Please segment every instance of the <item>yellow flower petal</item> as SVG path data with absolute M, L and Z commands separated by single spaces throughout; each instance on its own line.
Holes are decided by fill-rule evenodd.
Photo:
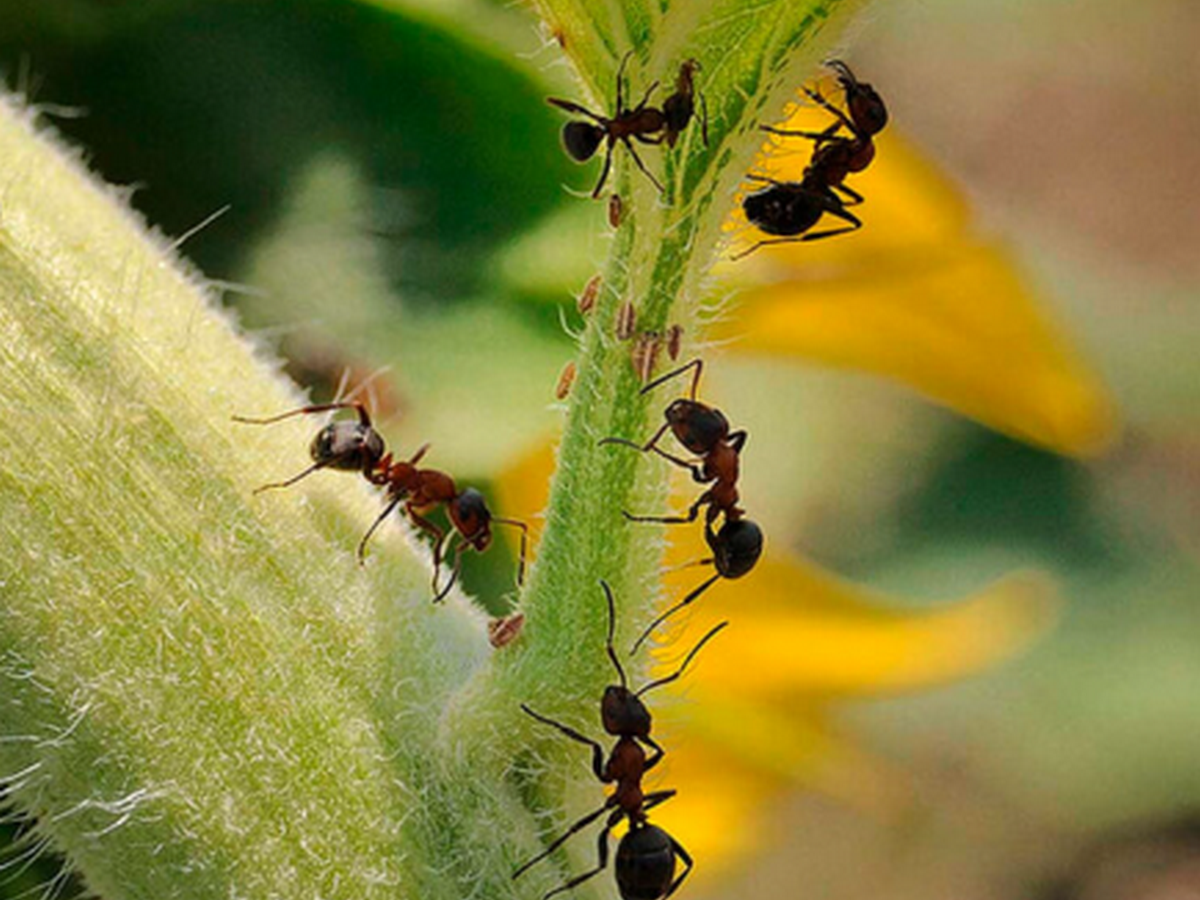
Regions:
M 966 206 L 954 186 L 890 131 L 878 140 L 878 155 L 869 170 L 852 177 L 853 186 L 867 198 L 860 210 L 864 229 L 825 241 L 764 248 L 740 263 L 723 265 L 725 277 L 770 283 L 741 293 L 742 311 L 719 337 L 736 339 L 752 350 L 801 356 L 834 366 L 860 369 L 901 380 L 934 399 L 1001 431 L 1066 454 L 1090 455 L 1104 449 L 1115 431 L 1115 415 L 1108 394 L 1050 322 L 1004 250 L 973 238 Z M 779 178 L 798 178 L 811 152 L 811 141 L 775 138 L 758 169 Z M 732 254 L 746 248 L 761 236 L 746 224 L 739 205 L 728 224 L 734 235 Z M 818 111 L 801 106 L 786 127 L 811 131 L 829 121 Z

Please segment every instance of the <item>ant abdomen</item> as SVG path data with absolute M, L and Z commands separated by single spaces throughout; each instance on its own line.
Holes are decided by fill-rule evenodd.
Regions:
M 645 823 L 631 829 L 619 842 L 616 857 L 616 879 L 622 900 L 660 900 L 670 888 L 675 875 L 676 863 L 676 845 L 667 832 L 653 824 Z
M 319 430 L 310 445 L 310 455 L 313 461 L 329 468 L 352 471 L 369 469 L 383 456 L 385 449 L 383 438 L 373 427 L 354 421 L 331 422 Z
M 577 162 L 586 162 L 595 154 L 604 136 L 604 130 L 600 127 L 590 123 L 578 121 L 571 121 L 564 125 L 562 131 L 562 142 L 568 154 Z
M 750 572 L 755 566 L 762 553 L 763 545 L 763 534 L 758 525 L 747 519 L 738 519 L 725 522 L 710 543 L 714 556 L 714 564 L 720 575 L 728 579 L 736 579 Z

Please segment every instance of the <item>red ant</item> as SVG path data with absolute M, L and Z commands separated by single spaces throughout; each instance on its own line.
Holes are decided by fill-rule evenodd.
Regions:
M 642 394 L 694 368 L 689 398 L 674 400 L 664 412 L 666 422 L 644 445 L 615 437 L 604 438 L 600 443 L 622 444 L 643 452 L 653 452 L 676 465 L 688 469 L 697 483 L 712 484 L 691 506 L 684 516 L 638 516 L 622 511 L 629 521 L 680 524 L 695 522 L 702 507 L 707 506 L 705 521 L 705 539 L 713 555 L 697 564 L 713 564 L 718 571 L 650 625 L 634 645 L 635 651 L 654 629 L 677 610 L 691 603 L 721 577 L 736 579 L 752 570 L 761 554 L 763 541 L 761 529 L 753 522 L 744 518 L 744 511 L 737 506 L 739 496 L 737 488 L 740 455 L 748 436 L 744 430 L 731 433 L 728 421 L 721 411 L 695 400 L 703 365 L 702 360 L 696 359 L 648 383 L 642 390 Z M 661 449 L 657 444 L 669 429 L 684 447 L 701 458 L 697 461 L 681 459 Z M 722 527 L 715 532 L 712 526 L 718 515 L 724 516 Z
M 769 187 L 749 195 L 743 201 L 743 209 L 749 221 L 767 234 L 783 236 L 780 240 L 761 241 L 733 258 L 738 260 L 765 245 L 816 240 L 856 230 L 862 222 L 844 207 L 863 202 L 864 197 L 844 184 L 845 177 L 868 168 L 875 155 L 873 136 L 886 127 L 888 116 L 883 100 L 870 84 L 859 82 L 844 61 L 832 60 L 826 64 L 838 73 L 838 81 L 845 95 L 849 116 L 831 104 L 818 92 L 804 88 L 809 97 L 835 116 L 836 121 L 822 132 L 796 131 L 763 126 L 763 130 L 777 135 L 805 137 L 816 143 L 811 161 L 799 182 L 782 182 L 751 174 L 750 179 L 767 183 Z M 851 226 L 806 233 L 826 212 L 849 222 Z M 847 138 L 836 134 L 844 126 L 854 136 Z M 850 199 L 844 200 L 835 191 L 840 192 Z
M 648 823 L 646 812 L 677 794 L 674 789 L 644 793 L 641 784 L 643 774 L 658 764 L 666 753 L 650 736 L 652 717 L 640 698 L 647 692 L 677 680 L 705 644 L 729 623 L 722 622 L 711 630 L 694 646 L 675 673 L 650 682 L 635 692 L 629 689 L 625 673 L 614 650 L 615 606 L 610 586 L 602 580 L 608 611 L 607 654 L 617 672 L 620 684 L 606 686 L 600 705 L 601 721 L 606 733 L 618 739 L 606 759 L 603 746 L 564 724 L 539 714 L 523 703 L 521 709 L 534 719 L 591 748 L 593 774 L 604 784 L 615 784 L 615 790 L 598 809 L 577 821 L 540 853 L 512 873 L 515 880 L 536 863 L 550 855 L 568 839 L 606 813 L 610 812 L 598 839 L 598 865 L 545 894 L 543 900 L 577 886 L 607 868 L 609 833 L 624 818 L 628 819 L 631 828 L 618 845 L 616 857 L 616 879 L 622 900 L 660 900 L 672 896 L 690 872 L 694 862 L 685 849 L 664 830 Z M 685 869 L 675 877 L 676 857 L 683 861 Z M 642 744 L 654 751 L 648 757 Z
M 363 403 L 355 401 L 307 406 L 263 419 L 235 416 L 233 420 L 248 424 L 270 424 L 298 415 L 349 409 L 356 411 L 359 421 L 332 421 L 317 433 L 309 447 L 313 465 L 285 481 L 260 486 L 253 493 L 288 487 L 322 468 L 361 472 L 371 484 L 385 488 L 387 501 L 384 509 L 361 539 L 357 551 L 358 561 L 363 562 L 368 541 L 378 527 L 400 503 L 404 502 L 404 513 L 413 525 L 434 536 L 434 567 L 433 580 L 434 602 L 439 602 L 447 595 L 459 576 L 463 551 L 468 547 L 482 553 L 492 541 L 491 523 L 507 524 L 522 529 L 517 584 L 523 584 L 527 544 L 528 528 L 524 522 L 492 516 L 481 493 L 471 487 L 459 492 L 451 476 L 437 470 L 416 468 L 431 445 L 424 444 L 406 461 L 398 461 L 387 451 L 383 438 L 374 427 Z M 460 538 L 454 550 L 455 560 L 451 578 L 443 589 L 438 590 L 438 578 L 447 532 L 423 516 L 439 505 L 445 505 L 452 526 Z
M 589 110 L 575 102 L 556 98 L 547 98 L 547 102 L 567 112 L 587 116 L 597 124 L 581 121 L 572 121 L 565 124 L 562 133 L 563 146 L 575 161 L 582 163 L 592 158 L 603 140 L 607 140 L 606 154 L 600 177 L 591 195 L 594 200 L 598 197 L 610 171 L 613 149 L 618 139 L 626 146 L 638 167 L 661 193 L 665 189 L 645 166 L 635 150 L 630 137 L 644 144 L 660 144 L 663 140 L 662 132 L 667 125 L 667 118 L 662 110 L 648 106 L 649 98 L 658 85 L 657 81 L 650 86 L 638 106 L 631 110 L 624 105 L 623 72 L 633 50 L 623 58 L 617 74 L 616 115 L 612 119 Z
M 666 121 L 665 128 L 665 139 L 669 147 L 674 147 L 680 134 L 690 122 L 695 112 L 694 97 L 699 96 L 701 103 L 701 123 L 703 144 L 708 147 L 708 116 L 706 102 L 703 94 L 694 90 L 694 73 L 700 69 L 700 63 L 694 59 L 688 59 L 681 65 L 676 84 L 676 91 L 664 101 L 662 109 Z

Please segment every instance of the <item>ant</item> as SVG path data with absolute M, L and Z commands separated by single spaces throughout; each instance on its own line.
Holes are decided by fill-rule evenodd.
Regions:
M 874 136 L 886 126 L 888 119 L 886 105 L 872 85 L 859 81 L 847 65 L 839 60 L 830 60 L 825 64 L 838 74 L 837 80 L 843 91 L 849 116 L 830 103 L 817 91 L 805 87 L 806 94 L 835 117 L 835 122 L 823 131 L 818 133 L 781 129 L 761 125 L 763 131 L 782 136 L 798 136 L 813 140 L 816 144 L 809 168 L 820 172 L 829 188 L 841 191 L 854 203 L 861 203 L 864 197 L 842 184 L 847 175 L 865 170 L 875 158 Z M 848 138 L 836 134 L 844 126 L 852 136 Z
M 700 63 L 694 59 L 688 59 L 681 65 L 676 84 L 676 91 L 664 101 L 662 109 L 666 121 L 665 128 L 665 139 L 669 147 L 674 147 L 680 134 L 690 122 L 695 112 L 694 97 L 699 96 L 701 104 L 701 123 L 703 144 L 708 147 L 708 115 L 706 101 L 703 94 L 694 90 L 694 73 L 700 69 Z
M 740 455 L 749 434 L 743 430 L 731 433 L 729 422 L 721 411 L 695 400 L 704 362 L 698 358 L 648 383 L 641 391 L 642 395 L 689 370 L 694 370 L 688 399 L 682 398 L 673 401 L 664 412 L 665 423 L 644 445 L 612 436 L 599 442 L 625 445 L 644 453 L 652 452 L 689 471 L 697 483 L 712 484 L 691 506 L 684 516 L 638 516 L 622 511 L 629 521 L 683 524 L 695 521 L 702 507 L 707 506 L 705 521 L 705 539 L 713 555 L 697 564 L 715 566 L 717 572 L 650 625 L 634 645 L 634 652 L 651 632 L 671 614 L 692 602 L 721 577 L 736 579 L 752 570 L 761 554 L 763 539 L 761 529 L 753 522 L 744 518 L 744 511 L 737 506 L 739 496 L 737 488 Z M 657 444 L 669 429 L 684 447 L 701 458 L 698 462 L 681 459 L 661 449 Z M 724 516 L 722 527 L 714 532 L 713 524 L 719 514 Z
M 266 425 L 299 415 L 351 409 L 357 413 L 358 421 L 333 421 L 321 428 L 310 445 L 311 466 L 288 480 L 259 486 L 253 493 L 289 487 L 314 472 L 326 468 L 347 471 L 358 471 L 372 484 L 386 489 L 386 506 L 361 539 L 356 552 L 360 563 L 364 562 L 367 543 L 377 528 L 400 503 L 404 502 L 404 513 L 413 525 L 434 537 L 433 602 L 443 601 L 459 576 L 463 551 L 468 547 L 482 553 L 489 547 L 492 539 L 491 522 L 505 524 L 521 529 L 521 538 L 517 584 L 523 584 L 527 545 L 528 527 L 522 521 L 492 516 L 481 493 L 471 487 L 459 492 L 451 476 L 437 470 L 416 468 L 431 445 L 425 443 L 406 461 L 395 460 L 378 431 L 374 429 L 369 413 L 360 401 L 305 406 L 268 418 L 232 417 L 240 423 Z M 459 539 L 454 550 L 455 560 L 450 581 L 439 591 L 438 578 L 447 532 L 423 516 L 439 505 L 445 505 L 450 522 Z
M 870 84 L 858 81 L 848 66 L 840 60 L 831 60 L 826 64 L 836 72 L 846 100 L 849 116 L 830 103 L 819 92 L 806 88 L 805 93 L 834 116 L 836 121 L 822 132 L 798 131 L 762 126 L 762 130 L 781 136 L 796 136 L 814 140 L 816 147 L 800 182 L 782 182 L 752 174 L 749 179 L 767 183 L 769 187 L 749 195 L 743 201 L 743 209 L 749 221 L 767 234 L 780 235 L 783 239 L 761 241 L 733 258 L 740 259 L 765 245 L 816 240 L 856 230 L 862 222 L 845 207 L 863 202 L 863 196 L 843 184 L 847 175 L 865 170 L 875 158 L 874 136 L 887 125 L 888 115 L 883 100 Z M 849 222 L 849 226 L 807 233 L 826 212 Z M 848 138 L 836 134 L 844 126 L 853 136 Z
M 622 900 L 664 900 L 676 891 L 693 868 L 693 860 L 684 848 L 664 830 L 648 823 L 646 812 L 676 795 L 675 789 L 643 793 L 641 777 L 660 762 L 666 752 L 650 737 L 652 716 L 640 698 L 649 691 L 679 679 L 701 648 L 729 622 L 723 622 L 713 628 L 694 646 L 675 673 L 650 682 L 635 692 L 629 689 L 627 679 L 614 648 L 615 608 L 612 591 L 606 581 L 600 580 L 608 608 L 607 654 L 618 674 L 620 684 L 606 686 L 600 705 L 601 722 L 606 733 L 618 739 L 606 759 L 603 746 L 568 726 L 539 714 L 523 703 L 521 709 L 537 721 L 552 726 L 567 737 L 592 748 L 592 771 L 603 784 L 615 784 L 615 789 L 600 808 L 578 820 L 542 852 L 522 865 L 512 874 L 515 879 L 561 846 L 567 839 L 609 811 L 609 815 L 598 839 L 598 865 L 545 894 L 543 900 L 577 886 L 607 868 L 610 831 L 625 817 L 631 827 L 617 847 L 616 878 Z M 676 877 L 676 856 L 683 861 L 685 869 Z M 648 757 L 644 745 L 653 751 Z
M 605 158 L 600 177 L 590 197 L 597 200 L 610 171 L 613 149 L 618 139 L 626 146 L 638 167 L 662 194 L 664 187 L 647 169 L 638 155 L 630 138 L 649 145 L 660 144 L 664 138 L 661 133 L 668 125 L 667 117 L 662 110 L 648 106 L 649 98 L 660 82 L 651 83 L 639 105 L 631 110 L 625 106 L 623 79 L 624 69 L 633 51 L 629 51 L 623 59 L 617 73 L 616 113 L 614 118 L 608 118 L 571 101 L 547 97 L 548 103 L 570 113 L 586 116 L 596 122 L 570 121 L 563 126 L 562 139 L 564 147 L 571 158 L 580 163 L 587 162 L 597 151 L 602 140 L 607 142 Z

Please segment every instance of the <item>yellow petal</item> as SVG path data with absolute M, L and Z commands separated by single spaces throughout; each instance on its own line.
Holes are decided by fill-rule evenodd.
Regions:
M 733 623 L 703 653 L 687 676 L 693 696 L 718 699 L 728 697 L 787 698 L 854 694 L 872 696 L 923 688 L 957 680 L 992 666 L 1025 647 L 1054 621 L 1059 607 L 1049 580 L 1035 573 L 1018 573 L 1004 578 L 966 598 L 934 609 L 915 611 L 800 560 L 769 557 L 740 582 L 720 582 L 686 613 L 686 637 L 679 637 L 658 652 L 663 674 L 671 669 L 670 661 L 715 623 L 728 618 Z

